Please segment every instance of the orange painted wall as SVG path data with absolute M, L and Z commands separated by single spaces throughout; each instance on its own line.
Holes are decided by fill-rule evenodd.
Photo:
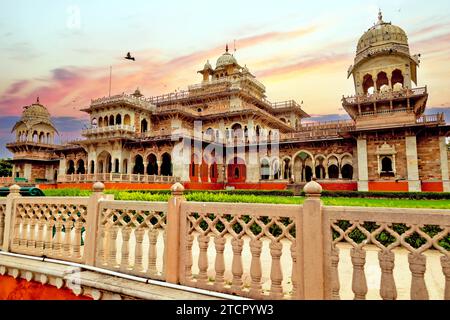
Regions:
M 29 282 L 24 279 L 15 279 L 9 276 L 0 276 L 0 300 L 92 300 L 92 298 L 85 296 L 77 296 L 69 289 L 57 289 L 56 287 L 49 285 L 44 285 L 33 281 Z
M 328 191 L 357 191 L 358 186 L 356 182 L 336 183 L 326 183 L 320 182 L 321 186 L 322 186 L 323 190 Z
M 408 182 L 404 181 L 400 182 L 392 182 L 388 181 L 390 182 L 369 182 L 369 191 L 380 191 L 401 192 L 408 192 L 409 190 L 408 186 Z
M 441 182 L 422 182 L 422 191 L 425 192 L 443 192 L 443 183 Z

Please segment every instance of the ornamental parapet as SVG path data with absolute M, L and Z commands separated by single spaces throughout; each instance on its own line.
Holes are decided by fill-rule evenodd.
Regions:
M 405 89 L 397 91 L 377 92 L 372 94 L 343 97 L 342 100 L 345 105 L 352 105 L 359 104 L 374 103 L 380 101 L 388 101 L 392 100 L 409 98 L 418 97 L 428 94 L 427 87 L 419 87 L 421 88 Z

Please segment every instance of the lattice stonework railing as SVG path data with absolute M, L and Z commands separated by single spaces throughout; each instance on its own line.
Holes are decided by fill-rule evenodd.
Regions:
M 168 203 L 156 202 L 151 202 L 101 201 L 99 207 L 99 219 L 98 234 L 96 256 L 96 266 L 139 276 L 160 280 L 165 280 L 165 264 L 166 220 L 168 207 Z
M 3 243 L 4 232 L 5 224 L 5 219 L 6 203 L 6 199 L 0 199 L 0 250 Z
M 450 213 L 446 210 L 435 210 L 431 213 L 426 213 L 422 210 L 407 209 L 363 208 L 326 207 L 324 211 L 324 219 L 326 228 L 325 239 L 325 256 L 328 261 L 328 281 L 332 299 L 340 299 L 341 286 L 340 277 L 339 266 L 349 253 L 352 266 L 351 290 L 355 299 L 365 299 L 369 291 L 367 278 L 368 274 L 365 267 L 368 254 L 377 253 L 380 274 L 379 297 L 385 300 L 393 300 L 398 299 L 398 293 L 396 281 L 401 281 L 404 288 L 405 277 L 411 277 L 409 297 L 403 297 L 415 300 L 425 300 L 430 298 L 425 279 L 426 270 L 432 265 L 440 265 L 443 273 L 442 281 L 445 282 L 445 289 L 441 296 L 435 296 L 436 299 L 450 299 Z M 394 277 L 396 269 L 399 273 Z M 376 273 L 376 269 L 371 272 Z
M 43 198 L 18 198 L 15 203 L 15 216 L 13 228 L 13 234 L 10 251 L 37 256 L 45 256 L 53 258 L 77 262 L 84 262 L 84 246 L 88 198 L 72 197 L 67 199 L 63 198 L 56 198 L 47 197 Z
M 180 282 L 186 285 L 259 299 L 269 298 L 278 299 L 297 297 L 300 293 L 298 282 L 298 255 L 296 249 L 296 231 L 299 230 L 302 206 L 283 206 L 283 211 L 276 205 L 208 203 L 192 203 L 184 202 L 181 206 L 181 213 L 182 219 L 180 227 L 182 231 L 180 254 L 183 258 Z

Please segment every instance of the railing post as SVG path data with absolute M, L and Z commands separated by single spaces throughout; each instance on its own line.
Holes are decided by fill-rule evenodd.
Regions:
M 108 198 L 103 192 L 105 188 L 104 184 L 101 182 L 97 182 L 93 184 L 93 192 L 88 201 L 87 213 L 86 224 L 86 234 L 84 244 L 84 252 L 85 264 L 93 266 L 95 262 L 95 258 L 97 242 L 97 236 L 99 212 L 99 204 L 100 200 Z
M 165 252 L 166 256 L 166 268 L 165 273 L 167 282 L 176 284 L 179 283 L 179 274 L 180 252 L 180 222 L 182 218 L 181 207 L 181 203 L 185 201 L 183 184 L 176 183 L 171 187 L 172 195 L 168 203 L 168 210 L 166 224 L 167 225 L 166 234 Z
M 317 182 L 311 180 L 304 188 L 306 195 L 306 199 L 303 205 L 303 222 L 301 228 L 301 250 L 300 254 L 303 272 L 303 279 L 298 280 L 303 282 L 304 300 L 323 300 L 325 296 L 324 287 L 324 274 L 323 221 L 322 203 L 320 199 L 322 188 Z
M 10 251 L 10 244 L 14 235 L 12 234 L 14 225 L 15 215 L 14 216 L 15 199 L 19 198 L 21 197 L 20 192 L 20 186 L 16 184 L 9 188 L 10 192 L 6 198 L 5 221 L 4 227 L 3 240 L 2 251 L 6 252 Z

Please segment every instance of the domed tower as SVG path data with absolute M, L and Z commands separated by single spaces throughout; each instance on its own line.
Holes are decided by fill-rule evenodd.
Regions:
M 54 141 L 55 136 L 58 132 L 51 120 L 48 110 L 40 103 L 38 98 L 36 102 L 29 106 L 24 107 L 21 119 L 16 123 L 12 129 L 12 133 L 15 133 L 16 141 L 5 146 L 13 153 L 13 164 L 14 162 L 13 174 L 17 182 L 31 182 L 29 183 L 49 181 L 55 180 L 54 170 L 58 168 L 58 161 L 53 152 L 57 146 Z
M 348 77 L 353 76 L 356 96 L 344 98 L 343 103 L 344 108 L 360 127 L 373 126 L 383 117 L 382 121 L 385 125 L 387 121 L 393 123 L 408 123 L 415 122 L 424 112 L 428 95 L 426 87 L 422 88 L 413 88 L 412 83 L 417 84 L 417 68 L 420 63 L 419 59 L 420 55 L 410 55 L 407 35 L 403 29 L 388 22 L 383 21 L 383 17 L 380 11 L 377 23 L 362 35 L 358 42 L 354 64 L 349 68 Z

